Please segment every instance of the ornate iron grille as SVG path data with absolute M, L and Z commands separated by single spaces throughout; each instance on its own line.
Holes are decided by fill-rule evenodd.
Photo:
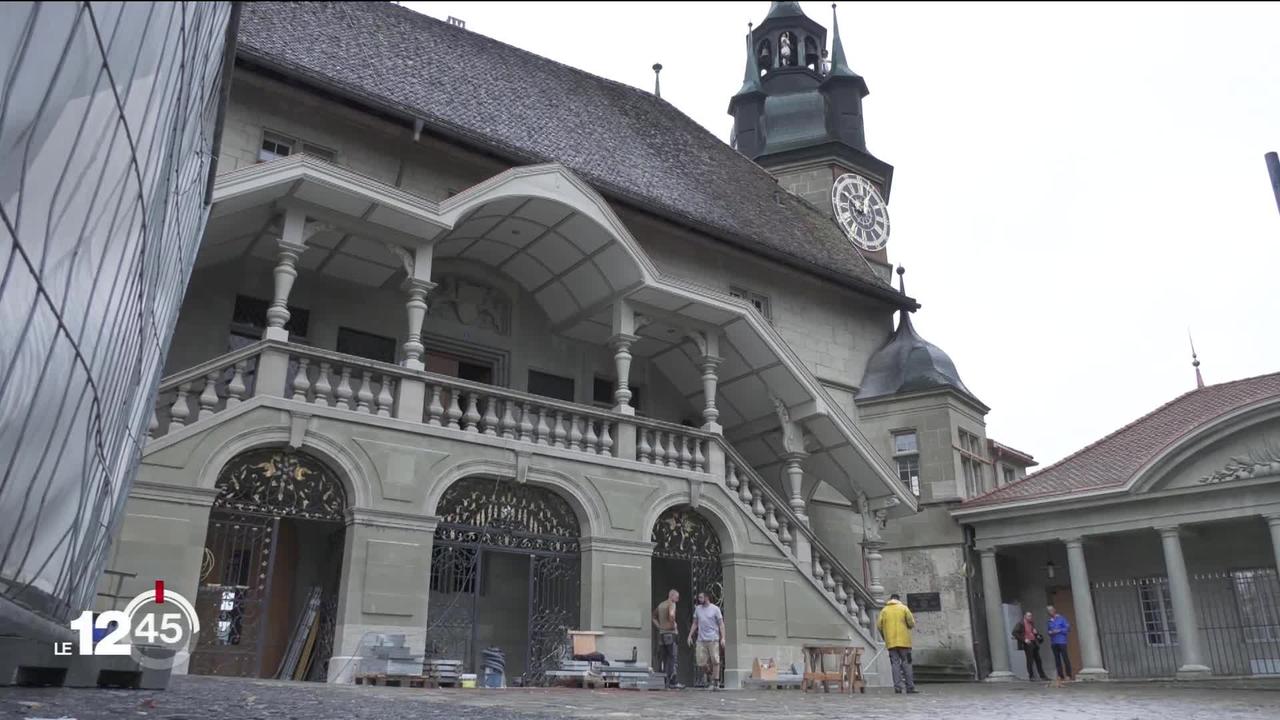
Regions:
M 579 525 L 576 515 L 567 502 L 552 492 L 543 488 L 501 480 L 469 478 L 459 481 L 447 489 L 439 503 L 441 521 L 435 533 L 436 542 L 484 546 L 520 552 L 541 552 L 559 554 L 575 554 L 579 552 Z
M 197 674 L 255 677 L 260 676 L 265 632 L 265 608 L 270 592 L 278 519 L 256 514 L 236 514 L 215 510 L 208 529 L 206 557 L 196 601 L 202 630 L 191 663 L 191 672 Z
M 263 449 L 241 454 L 228 463 L 219 474 L 217 485 L 221 491 L 213 507 L 243 512 L 253 512 L 267 515 L 343 522 L 346 499 L 342 483 L 325 466 L 309 456 L 280 449 Z
M 461 660 L 470 668 L 477 662 L 477 600 L 484 577 L 482 569 L 489 551 L 529 555 L 528 657 L 522 683 L 527 686 L 544 684 L 547 671 L 553 669 L 562 657 L 567 631 L 578 625 L 580 596 L 579 523 L 569 503 L 550 490 L 501 480 L 470 478 L 459 481 L 446 490 L 439 503 L 441 522 L 436 529 L 432 557 L 426 651 L 428 657 Z
M 688 561 L 691 568 L 693 592 L 707 592 L 712 602 L 724 609 L 723 572 L 721 564 L 721 543 L 714 529 L 705 518 L 690 508 L 675 508 L 667 509 L 658 519 L 654 526 L 651 539 L 655 542 L 654 557 Z

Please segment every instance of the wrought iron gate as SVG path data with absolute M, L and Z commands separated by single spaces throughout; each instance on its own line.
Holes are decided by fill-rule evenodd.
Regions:
M 496 552 L 529 556 L 527 662 L 522 681 L 525 686 L 543 684 L 546 671 L 554 669 L 564 650 L 568 631 L 579 624 L 580 584 L 579 527 L 576 515 L 566 501 L 547 489 L 501 480 L 468 477 L 447 488 L 437 509 L 441 518 L 433 543 L 427 635 L 427 657 L 460 661 L 473 670 L 478 662 L 478 601 L 482 587 L 486 554 Z
M 255 677 L 260 676 L 266 626 L 263 621 L 267 598 L 270 592 L 278 518 L 254 514 L 214 510 L 211 514 L 196 604 L 202 630 L 191 663 L 191 672 L 197 674 Z
M 722 547 L 716 531 L 704 517 L 691 508 L 674 507 L 667 510 L 658 518 L 653 528 L 651 538 L 655 544 L 654 557 L 686 562 L 689 566 L 691 580 L 688 597 L 690 603 L 694 603 L 697 593 L 707 593 L 711 602 L 720 607 L 727 617 L 721 559 Z M 721 672 L 719 683 L 724 684 L 725 661 L 722 656 L 720 666 Z M 653 657 L 659 657 L 660 649 L 655 644 Z
M 248 677 L 260 677 L 277 669 L 262 666 L 267 630 L 267 610 L 271 594 L 281 519 L 286 517 L 330 522 L 341 529 L 346 502 L 341 482 L 319 462 L 303 454 L 274 448 L 250 451 L 237 456 L 221 470 L 216 485 L 220 491 L 210 515 L 195 606 L 203 629 L 191 660 L 191 673 Z M 337 588 L 337 577 L 330 577 L 323 602 L 316 667 L 324 667 L 332 648 Z
M 697 592 L 708 592 L 711 602 L 724 609 L 723 569 L 721 563 L 721 544 L 715 531 L 708 521 L 691 508 L 678 508 L 670 508 L 662 514 L 654 525 L 651 539 L 655 542 L 654 557 L 680 560 L 690 563 L 692 581 L 689 596 L 690 602 Z

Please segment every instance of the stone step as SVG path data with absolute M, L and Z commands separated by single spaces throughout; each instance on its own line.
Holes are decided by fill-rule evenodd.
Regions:
M 913 669 L 916 682 L 921 683 L 948 683 L 975 682 L 974 674 L 970 666 L 962 665 L 915 664 Z

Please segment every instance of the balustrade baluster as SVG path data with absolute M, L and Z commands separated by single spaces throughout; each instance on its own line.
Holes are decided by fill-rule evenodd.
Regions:
M 394 381 L 389 375 L 383 373 L 380 377 L 381 380 L 379 392 L 377 396 L 377 415 L 381 417 L 391 417 L 394 401 L 394 397 L 392 389 Z
M 153 439 L 157 437 L 160 425 L 157 411 L 153 406 L 153 410 L 150 416 L 148 424 L 148 437 Z
M 310 359 L 305 357 L 299 357 L 297 363 L 297 368 L 293 380 L 293 392 L 292 399 L 296 401 L 305 402 L 308 400 L 308 392 L 310 385 L 309 377 L 308 376 Z
M 706 472 L 705 461 L 705 456 L 702 449 L 703 441 L 701 438 L 693 438 L 692 441 L 694 450 L 693 465 L 694 472 Z
M 599 454 L 598 445 L 599 438 L 595 430 L 596 420 L 590 417 L 584 417 L 586 430 L 586 434 L 584 439 L 586 452 L 593 454 Z
M 688 447 L 690 438 L 682 434 L 679 437 L 679 462 L 678 467 L 682 470 L 687 470 L 691 469 L 693 456 Z
M 834 592 L 835 584 L 831 571 L 831 566 L 829 562 L 823 559 L 820 563 L 824 576 L 824 588 L 829 592 Z
M 766 502 L 765 505 L 766 510 L 765 523 L 767 528 L 772 532 L 776 533 L 779 529 L 779 523 L 776 517 L 774 504 L 771 502 Z
M 360 385 L 357 394 L 357 411 L 369 414 L 373 414 L 373 408 L 374 396 L 372 390 L 372 374 L 367 370 L 361 370 Z
M 444 407 L 441 400 L 442 386 L 434 383 L 431 387 L 431 396 L 427 411 L 427 424 L 430 426 L 441 426 Z
M 314 404 L 325 406 L 329 406 L 330 402 L 332 390 L 330 379 L 331 366 L 329 362 L 321 362 L 319 365 L 318 375 L 313 387 L 314 389 L 314 396 L 313 400 Z
M 753 485 L 754 504 L 752 508 L 753 514 L 762 519 L 764 518 L 765 512 L 763 501 L 764 492 L 762 485 L 762 481 L 755 481 Z
M 737 491 L 739 487 L 739 480 L 737 474 L 737 468 L 735 463 L 731 460 L 726 463 L 727 467 L 726 478 L 726 485 L 730 491 Z
M 752 501 L 752 495 L 750 487 L 750 482 L 749 478 L 745 477 L 741 479 L 739 491 L 739 500 L 750 509 Z
M 867 608 L 867 604 L 865 600 L 859 598 L 857 602 L 858 618 L 859 624 L 864 628 L 870 629 L 871 624 L 870 617 Z
M 842 608 L 846 607 L 848 598 L 848 596 L 845 590 L 845 580 L 843 576 L 838 576 L 835 581 L 836 587 L 835 598 Z
M 531 411 L 528 402 L 522 404 L 521 409 L 521 415 L 519 423 L 519 440 L 523 442 L 535 442 L 533 434 L 534 426 L 530 418 Z
M 559 448 L 565 448 L 565 439 L 567 434 L 563 425 L 563 411 L 557 410 L 554 414 L 554 424 L 552 428 L 553 446 Z
M 820 558 L 816 551 L 812 554 L 811 573 L 814 579 L 821 581 L 824 576 Z
M 639 428 L 639 442 L 637 448 L 638 456 L 638 460 L 642 462 L 648 463 L 652 462 L 653 448 L 649 441 L 650 431 L 646 428 Z
M 501 419 L 501 437 L 509 439 L 515 439 L 516 435 L 516 423 L 513 410 L 515 406 L 515 401 L 509 399 L 502 401 L 503 409 L 503 413 Z
M 581 451 L 585 450 L 582 446 L 584 436 L 579 427 L 580 416 L 573 414 L 569 416 L 569 422 L 568 447 L 572 450 Z
M 451 429 L 462 429 L 458 421 L 462 416 L 463 412 L 459 404 L 459 400 L 460 391 L 455 388 L 450 388 L 449 391 L 450 398 L 448 407 L 445 417 L 447 427 Z
M 217 392 L 216 385 L 219 373 L 215 371 L 206 374 L 204 387 L 198 399 L 199 405 L 199 410 L 198 419 L 204 419 L 215 414 L 219 398 Z
M 231 408 L 236 406 L 242 402 L 246 397 L 247 389 L 244 378 L 244 373 L 246 365 L 246 361 L 242 360 L 235 364 L 232 378 L 228 386 L 227 408 Z
M 613 446 L 614 442 L 610 434 L 610 429 L 611 421 L 607 420 L 601 421 L 600 445 L 599 454 L 606 456 L 613 456 Z
M 336 392 L 337 400 L 336 407 L 352 410 L 352 403 L 353 391 L 351 385 L 351 368 L 344 365 L 341 369 L 340 380 Z
M 661 431 L 655 430 L 653 432 L 654 441 L 653 446 L 653 464 L 661 466 L 666 465 L 666 451 L 664 447 L 663 434 Z
M 788 520 L 784 518 L 780 522 L 779 538 L 788 554 L 791 554 L 792 550 L 792 536 L 790 530 L 790 524 Z
M 478 409 L 478 395 L 474 392 L 467 393 L 467 409 L 463 419 L 465 432 L 478 433 L 478 424 L 481 420 L 481 416 Z
M 499 433 L 499 426 L 500 420 L 497 411 L 497 404 L 501 401 L 493 396 L 489 396 L 485 399 L 486 409 L 482 419 L 482 428 L 483 434 L 490 436 L 497 436 Z
M 180 427 L 187 426 L 190 413 L 190 407 L 188 401 L 188 395 L 191 389 L 191 382 L 178 384 L 177 393 L 170 409 L 170 431 L 171 433 L 175 424 Z
M 550 435 L 551 431 L 546 421 L 547 409 L 543 407 L 536 408 L 538 416 L 538 421 L 536 427 L 536 443 L 542 445 L 551 445 L 551 440 Z

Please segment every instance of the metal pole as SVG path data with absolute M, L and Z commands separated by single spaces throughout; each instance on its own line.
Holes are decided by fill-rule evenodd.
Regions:
M 1276 199 L 1278 211 L 1280 209 L 1280 156 L 1274 151 L 1266 154 L 1265 157 L 1270 177 L 1272 188 Z

